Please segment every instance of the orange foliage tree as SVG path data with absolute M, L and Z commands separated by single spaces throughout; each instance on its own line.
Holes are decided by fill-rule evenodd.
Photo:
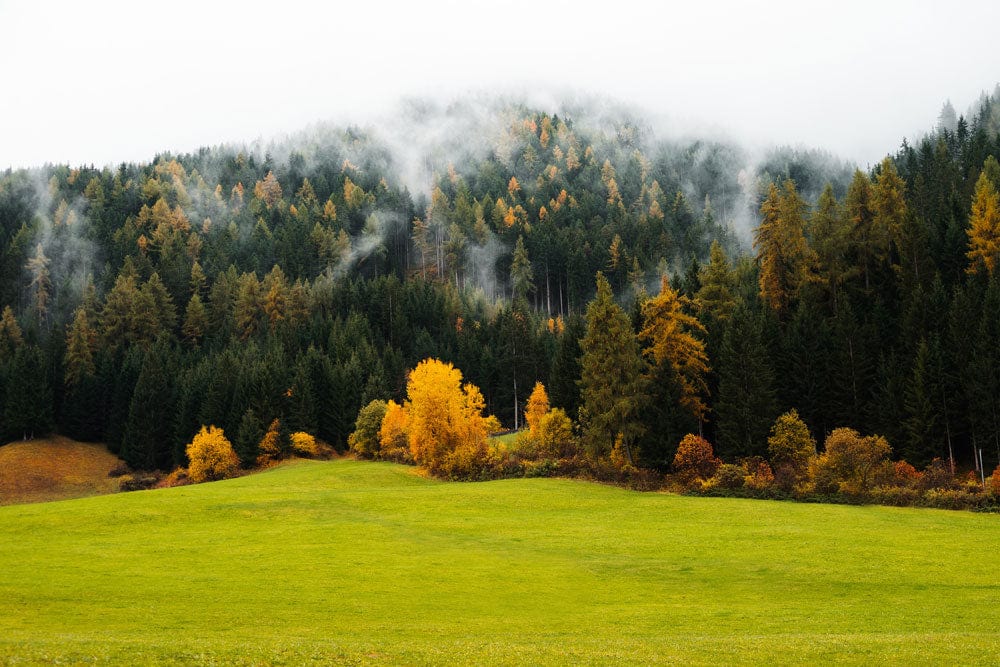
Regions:
M 689 480 L 711 478 L 715 473 L 721 462 L 714 454 L 711 444 L 705 438 L 692 434 L 687 434 L 681 440 L 674 458 L 673 467 L 676 473 Z

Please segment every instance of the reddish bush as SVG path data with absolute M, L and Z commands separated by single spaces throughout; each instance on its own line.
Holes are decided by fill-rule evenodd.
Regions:
M 687 481 L 692 481 L 696 479 L 706 480 L 713 476 L 721 463 L 719 459 L 714 456 L 713 448 L 709 442 L 700 436 L 688 434 L 680 441 L 673 463 L 673 469 L 681 478 Z

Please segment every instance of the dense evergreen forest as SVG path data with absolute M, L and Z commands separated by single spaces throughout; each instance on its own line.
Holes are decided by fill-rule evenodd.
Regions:
M 865 173 L 818 151 L 782 149 L 757 159 L 731 141 L 660 139 L 634 115 L 577 111 L 554 115 L 521 106 L 497 104 L 483 110 L 415 108 L 406 118 L 411 143 L 390 140 L 376 129 L 320 127 L 268 146 L 218 147 L 105 169 L 56 165 L 2 173 L 0 188 L 0 442 L 55 431 L 83 440 L 102 441 L 138 470 L 186 465 L 185 447 L 203 424 L 223 427 L 245 466 L 256 460 L 258 443 L 276 418 L 287 433 L 303 431 L 344 449 L 360 408 L 375 399 L 403 401 L 408 371 L 428 357 L 450 361 L 481 390 L 486 408 L 507 428 L 521 427 L 526 402 L 537 380 L 546 385 L 551 402 L 581 422 L 581 348 L 599 271 L 630 320 L 642 390 L 627 411 L 634 454 L 640 464 L 665 470 L 684 434 L 703 432 L 724 459 L 766 454 L 769 429 L 778 415 L 794 407 L 818 440 L 841 425 L 885 436 L 895 455 L 921 467 L 936 457 L 972 469 L 974 449 L 983 448 L 988 471 L 1000 460 L 1000 164 L 1000 94 L 985 96 L 967 118 L 944 113 L 935 129 Z M 666 275 L 685 329 L 704 343 L 707 365 L 696 383 L 642 334 Z

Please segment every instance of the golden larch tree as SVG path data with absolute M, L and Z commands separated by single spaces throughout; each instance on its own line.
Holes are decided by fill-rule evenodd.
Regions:
M 530 435 L 534 437 L 538 435 L 538 431 L 542 418 L 549 411 L 550 407 L 549 399 L 544 385 L 540 382 L 536 382 L 532 392 L 528 399 L 525 411 L 525 419 L 528 425 Z
M 804 234 L 804 217 L 808 206 L 800 197 L 791 179 L 785 181 L 781 191 L 773 182 L 761 207 L 762 222 L 755 231 L 754 246 L 760 268 L 759 284 L 761 297 L 774 311 L 784 312 L 800 287 L 807 279 L 814 260 Z
M 659 295 L 646 301 L 642 306 L 643 326 L 638 338 L 646 344 L 643 354 L 657 364 L 669 364 L 675 373 L 679 387 L 681 405 L 700 421 L 708 411 L 704 399 L 708 392 L 706 377 L 710 369 L 704 343 L 696 336 L 705 334 L 705 329 L 697 318 L 685 312 L 685 308 L 691 306 L 688 298 L 677 294 L 663 276 Z
M 1000 260 L 1000 196 L 984 170 L 980 175 L 975 186 L 970 217 L 970 225 L 967 230 L 968 240 L 968 248 L 967 256 L 969 260 L 968 273 L 973 274 L 985 271 L 989 276 L 993 275 Z

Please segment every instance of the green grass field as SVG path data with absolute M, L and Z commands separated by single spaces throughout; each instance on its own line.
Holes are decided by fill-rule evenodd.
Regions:
M 449 484 L 422 478 L 403 466 L 350 461 L 302 462 L 248 477 L 205 485 L 0 508 L 0 662 L 225 663 L 466 663 L 485 664 L 730 663 L 995 664 L 1000 654 L 1000 516 L 929 510 L 817 505 L 638 493 L 577 481 L 541 479 Z

